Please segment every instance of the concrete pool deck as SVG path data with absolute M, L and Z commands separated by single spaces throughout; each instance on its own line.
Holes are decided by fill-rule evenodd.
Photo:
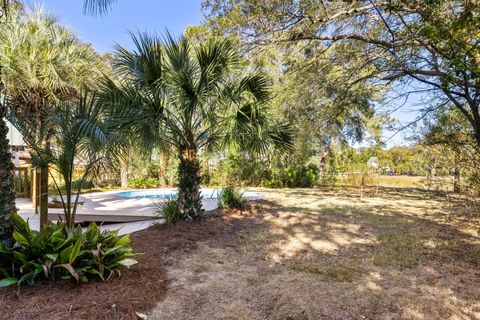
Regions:
M 116 223 L 105 224 L 100 227 L 104 230 L 114 230 L 119 229 L 121 235 L 146 229 L 155 223 L 162 223 L 162 219 L 155 219 L 155 203 L 161 201 L 161 199 L 144 198 L 132 198 L 122 197 L 117 194 L 128 191 L 140 191 L 144 192 L 160 190 L 167 193 L 175 191 L 177 189 L 165 188 L 160 189 L 140 190 L 114 190 L 110 191 L 86 193 L 81 195 L 81 201 L 85 203 L 78 207 L 77 214 L 84 216 L 91 216 L 92 219 L 101 219 L 98 221 L 112 221 Z M 32 229 L 39 230 L 39 215 L 36 214 L 30 199 L 24 198 L 17 198 L 17 206 L 19 209 L 19 213 L 22 218 L 27 219 Z M 217 208 L 217 199 L 202 199 L 203 208 L 208 212 Z M 244 192 L 245 199 L 251 200 L 263 198 L 265 195 L 261 192 Z M 57 209 L 49 208 L 49 218 L 53 220 L 63 213 L 63 209 Z M 137 221 L 133 221 L 122 223 L 122 216 L 134 217 Z

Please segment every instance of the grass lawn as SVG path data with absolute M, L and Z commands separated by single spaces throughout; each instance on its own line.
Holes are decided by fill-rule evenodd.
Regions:
M 19 297 L 11 290 L 0 290 L 1 319 L 135 319 L 135 311 L 149 314 L 149 319 L 471 319 L 480 318 L 480 217 L 461 201 L 421 190 L 380 187 L 377 194 L 374 188 L 364 191 L 362 198 L 358 189 L 325 190 L 321 189 L 285 189 L 273 191 L 267 200 L 251 203 L 245 212 L 219 211 L 199 223 L 184 223 L 174 226 L 157 226 L 132 235 L 135 250 L 146 254 L 139 258 L 140 264 L 122 272 L 122 278 L 106 283 L 94 283 L 77 286 L 69 284 L 38 286 L 34 288 L 23 288 Z

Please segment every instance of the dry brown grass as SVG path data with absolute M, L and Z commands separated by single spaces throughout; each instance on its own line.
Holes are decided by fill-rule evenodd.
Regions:
M 369 172 L 370 173 L 355 173 L 339 177 L 339 183 L 344 186 L 355 187 L 360 187 L 363 180 L 363 185 L 372 187 L 374 186 L 404 188 L 422 188 L 440 191 L 453 191 L 453 177 L 449 176 L 437 176 L 434 180 L 430 180 L 426 177 L 422 176 L 395 175 L 391 176 L 387 175 L 381 175 Z
M 466 219 L 456 212 L 456 203 L 446 203 L 446 198 L 434 193 L 410 189 L 380 188 L 378 195 L 375 189 L 368 190 L 360 197 L 359 189 L 343 189 L 334 191 L 317 189 L 286 189 L 273 191 L 269 197 L 272 203 L 262 209 L 263 226 L 238 233 L 229 243 L 202 242 L 195 251 L 174 255 L 168 268 L 170 288 L 165 300 L 159 302 L 151 314 L 151 319 L 429 319 L 480 319 L 480 240 L 477 234 L 479 219 Z

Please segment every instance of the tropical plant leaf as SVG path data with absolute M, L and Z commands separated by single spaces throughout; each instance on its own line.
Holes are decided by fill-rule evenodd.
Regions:
M 2 278 L 4 279 L 0 279 L 0 288 L 6 287 L 18 284 L 19 280 L 15 278 Z
M 120 265 L 124 266 L 129 267 L 138 263 L 138 261 L 133 259 L 124 259 L 117 262 Z
M 78 239 L 74 246 L 73 246 L 71 251 L 70 254 L 69 260 L 69 264 L 73 264 L 79 255 L 81 248 L 82 243 L 83 241 L 82 239 Z
M 66 269 L 70 274 L 73 278 L 74 277 L 77 282 L 79 282 L 80 277 L 79 275 L 72 266 L 72 265 L 68 263 L 66 264 L 62 264 L 57 266 L 57 267 L 61 267 Z

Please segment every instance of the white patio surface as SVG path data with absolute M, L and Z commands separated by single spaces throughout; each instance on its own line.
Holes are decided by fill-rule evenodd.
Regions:
M 83 215 L 91 215 L 114 216 L 124 215 L 140 217 L 145 217 L 140 221 L 121 223 L 115 223 L 105 224 L 100 227 L 104 230 L 119 230 L 120 235 L 131 233 L 145 229 L 156 223 L 163 223 L 163 219 L 155 219 L 155 203 L 162 200 L 149 198 L 133 198 L 121 197 L 116 194 L 127 191 L 141 191 L 139 190 L 112 190 L 114 191 L 94 192 L 81 195 L 80 201 L 85 203 L 79 206 L 77 212 Z M 35 213 L 31 200 L 27 198 L 17 198 L 17 206 L 19 209 L 19 215 L 26 220 L 28 219 L 30 225 L 33 230 L 39 230 L 39 215 Z M 207 212 L 218 208 L 217 199 L 202 199 L 203 207 Z M 258 192 L 245 192 L 245 198 L 251 200 L 263 198 L 265 194 Z M 64 209 L 57 209 L 49 208 L 49 216 L 56 213 L 62 214 Z M 176 189 L 160 189 L 163 191 L 173 191 Z

